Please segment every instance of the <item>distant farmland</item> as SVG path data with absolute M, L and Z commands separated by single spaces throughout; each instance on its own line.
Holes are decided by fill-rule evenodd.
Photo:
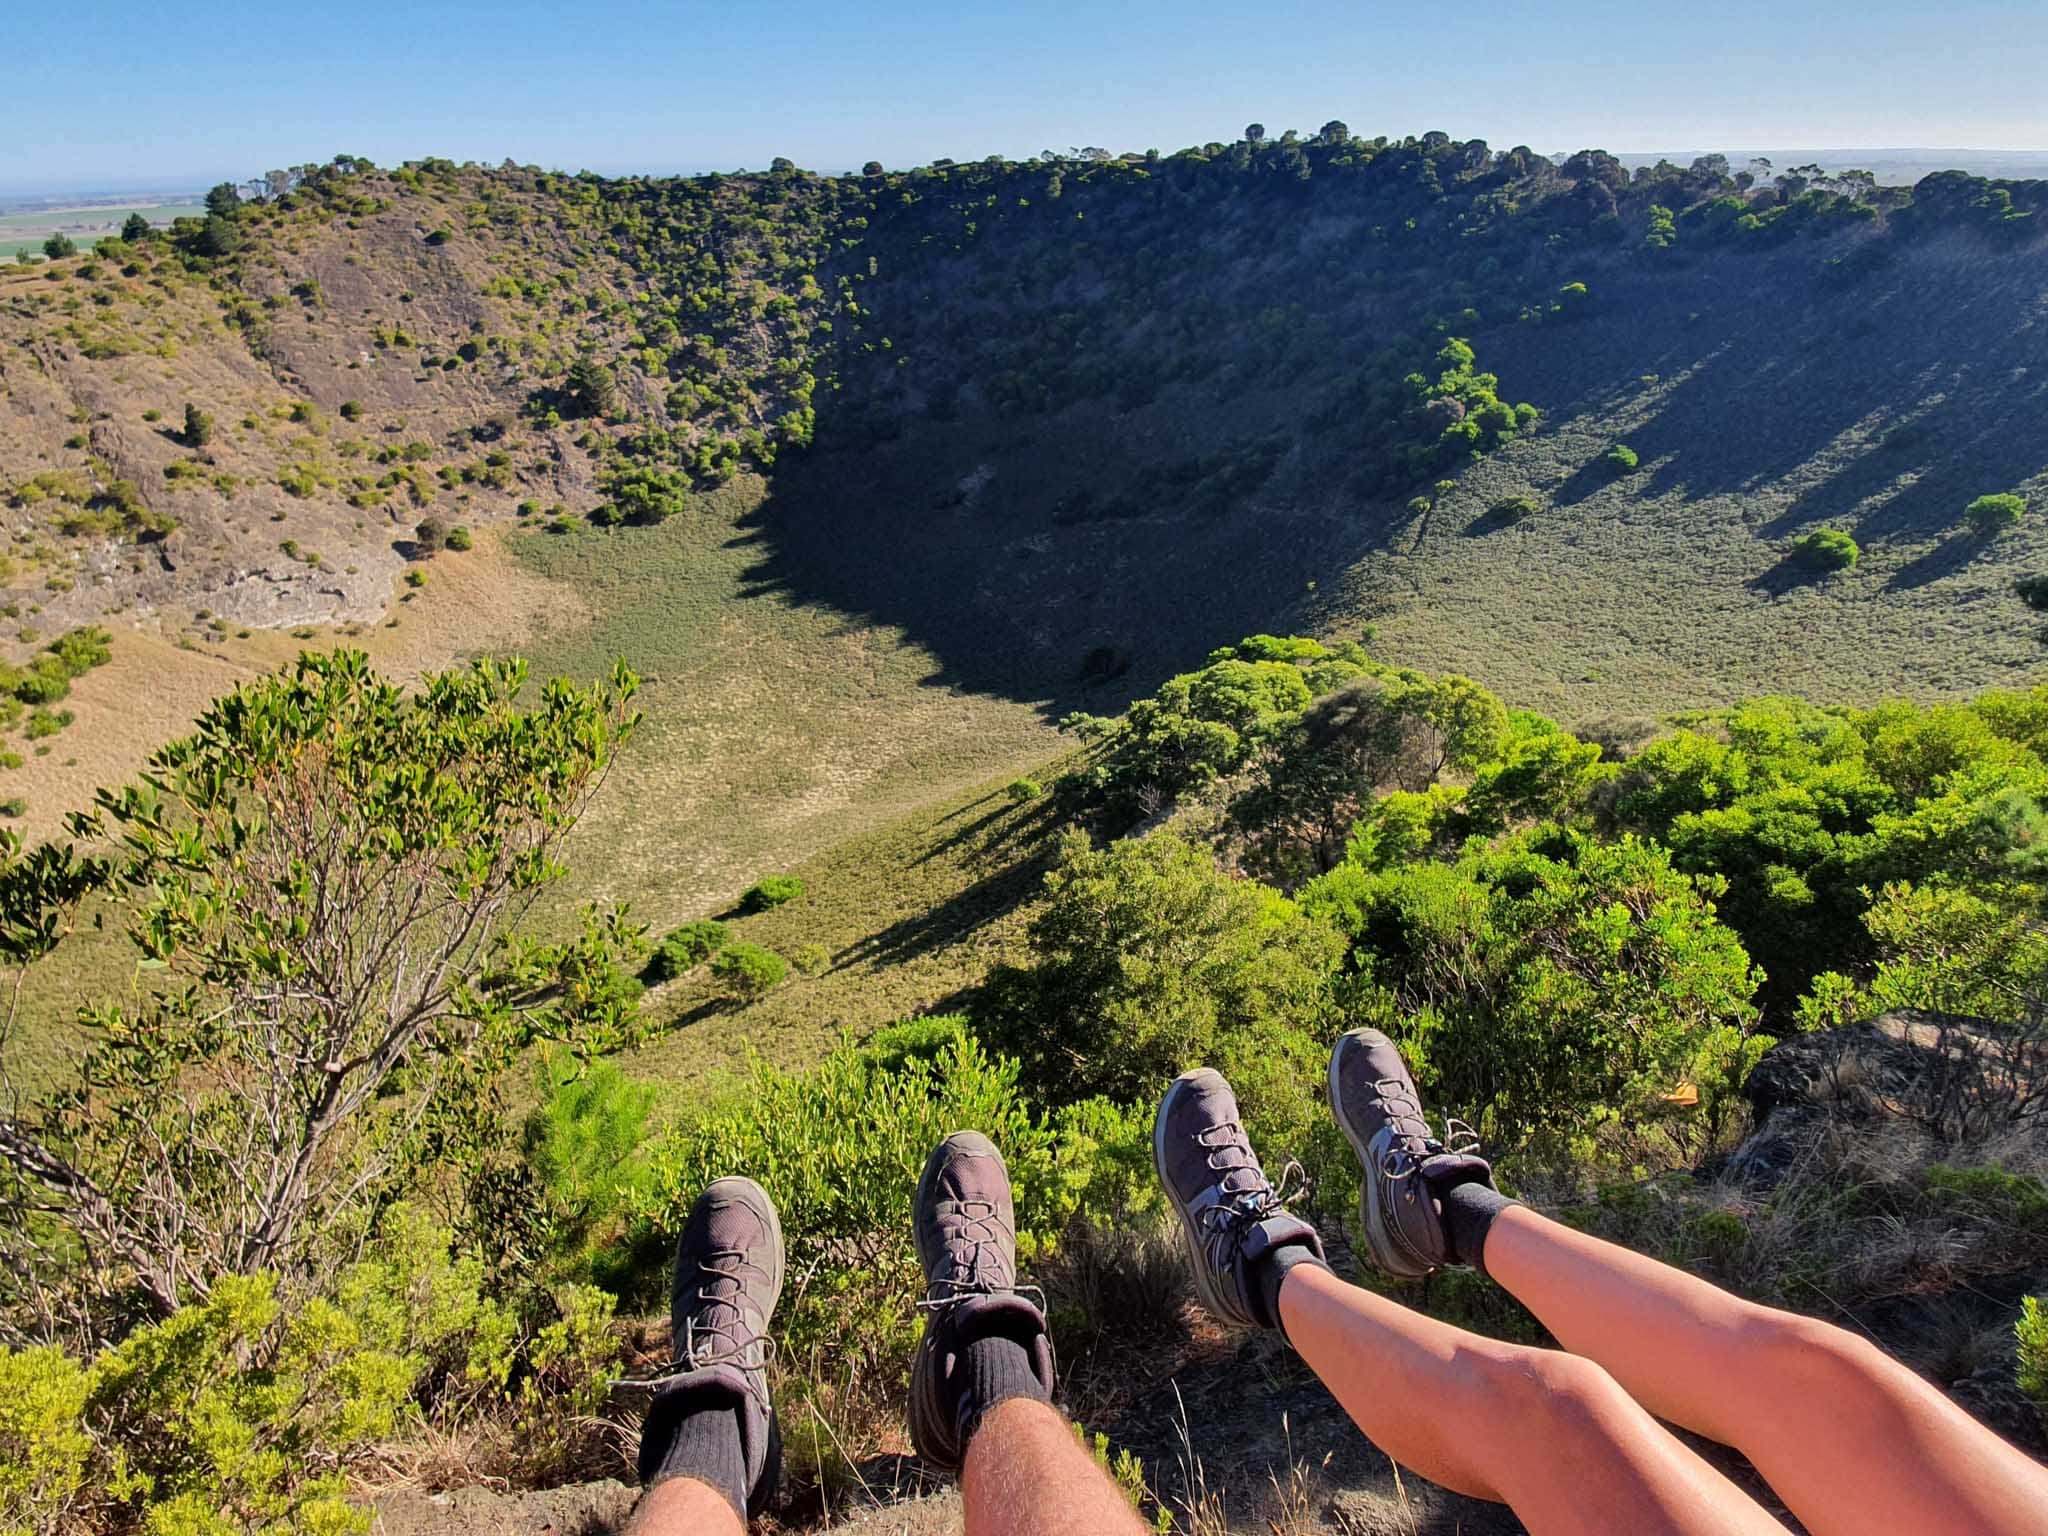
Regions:
M 205 210 L 198 202 L 150 205 L 121 204 L 62 209 L 40 209 L 0 215 L 0 260 L 10 260 L 23 250 L 40 254 L 44 242 L 54 233 L 67 234 L 82 250 L 104 236 L 117 234 L 131 213 L 139 212 L 154 225 L 165 226 L 177 217 L 198 216 Z

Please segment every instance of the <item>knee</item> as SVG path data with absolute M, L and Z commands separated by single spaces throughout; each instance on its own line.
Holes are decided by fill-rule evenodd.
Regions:
M 1514 1376 L 1529 1410 L 1553 1421 L 1559 1418 L 1588 1423 L 1602 1418 L 1627 1396 L 1624 1391 L 1602 1366 L 1586 1358 L 1558 1350 L 1522 1349 L 1511 1360 Z
M 1868 1376 L 1884 1358 L 1872 1343 L 1843 1329 L 1814 1318 L 1761 1307 L 1750 1308 L 1736 1328 L 1732 1364 L 1753 1380 L 1797 1380 L 1827 1384 L 1847 1376 Z

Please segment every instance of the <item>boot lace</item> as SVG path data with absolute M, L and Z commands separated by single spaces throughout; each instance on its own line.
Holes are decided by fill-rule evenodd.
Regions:
M 1044 1292 L 1033 1286 L 1019 1286 L 1004 1279 L 1004 1254 L 1014 1250 L 1014 1234 L 1002 1220 L 994 1203 L 976 1198 L 949 1203 L 959 1222 L 947 1234 L 948 1257 L 945 1266 L 930 1279 L 926 1295 L 916 1303 L 920 1311 L 939 1312 L 978 1295 L 1020 1294 L 1034 1299 L 1042 1312 L 1045 1308 Z
M 1201 1212 L 1205 1248 L 1212 1263 L 1227 1270 L 1240 1259 L 1246 1234 L 1259 1223 L 1287 1209 L 1308 1194 L 1308 1180 L 1299 1163 L 1291 1161 L 1283 1167 L 1278 1187 L 1269 1181 L 1253 1157 L 1240 1123 L 1225 1120 L 1195 1133 L 1195 1142 L 1207 1151 L 1206 1166 L 1218 1175 L 1219 1201 Z
M 1477 1155 L 1482 1139 L 1468 1123 L 1453 1117 L 1445 1117 L 1442 1137 L 1431 1134 L 1427 1118 L 1408 1083 L 1400 1079 L 1379 1079 L 1375 1084 L 1375 1093 L 1387 1107 L 1396 1130 L 1395 1138 L 1381 1159 L 1380 1172 L 1393 1182 L 1412 1176 L 1428 1158 L 1440 1155 Z M 1405 1128 L 1408 1123 L 1420 1128 L 1414 1132 Z
M 771 1339 L 752 1328 L 737 1300 L 744 1288 L 743 1270 L 750 1266 L 744 1250 L 716 1249 L 705 1252 L 698 1261 L 699 1279 L 691 1298 L 696 1304 L 683 1320 L 682 1333 L 673 1341 L 674 1357 L 652 1376 L 621 1378 L 617 1385 L 656 1389 L 687 1374 L 717 1364 L 732 1365 L 744 1375 L 748 1391 L 767 1406 L 766 1368 L 775 1353 Z

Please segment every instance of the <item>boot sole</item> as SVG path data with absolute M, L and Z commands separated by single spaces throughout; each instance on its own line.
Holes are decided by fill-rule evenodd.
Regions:
M 1153 1139 L 1155 1173 L 1178 1217 L 1187 1240 L 1196 1290 L 1204 1306 L 1219 1320 L 1250 1324 L 1241 1305 L 1226 1301 L 1205 1254 L 1198 1225 L 1175 1192 L 1167 1176 L 1165 1155 L 1166 1127 L 1176 1097 L 1188 1083 L 1192 1074 L 1183 1074 L 1170 1085 L 1156 1112 Z

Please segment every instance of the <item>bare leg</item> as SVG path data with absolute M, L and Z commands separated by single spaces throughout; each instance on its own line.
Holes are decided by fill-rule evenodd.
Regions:
M 626 1530 L 626 1536 L 743 1536 L 743 1527 L 725 1496 L 692 1477 L 673 1477 L 654 1485 L 639 1499 Z
M 963 1475 L 966 1536 L 1143 1536 L 1147 1529 L 1113 1481 L 1097 1465 L 1062 1415 L 1046 1404 L 1024 1397 L 998 1403 L 985 1417 L 967 1447 Z
M 1678 1269 L 1572 1230 L 1518 1205 L 1502 1211 L 1492 1222 L 1483 1250 L 1487 1271 L 1536 1315 L 1565 1348 L 1599 1362 L 1635 1399 L 1656 1415 L 1741 1450 L 1814 1536 L 1845 1536 L 1881 1530 L 2040 1536 L 2048 1530 L 2048 1471 L 1977 1423 L 1926 1382 L 1867 1342 L 1826 1323 L 1748 1303 Z
M 1535 1536 L 1580 1532 L 1640 1533 L 1644 1536 L 1782 1536 L 1782 1526 L 1656 1422 L 1598 1366 L 1572 1355 L 1503 1343 L 1456 1329 L 1340 1280 L 1326 1269 L 1301 1264 L 1289 1270 L 1278 1294 L 1285 1334 L 1365 1434 L 1402 1465 L 1467 1495 L 1506 1502 Z

